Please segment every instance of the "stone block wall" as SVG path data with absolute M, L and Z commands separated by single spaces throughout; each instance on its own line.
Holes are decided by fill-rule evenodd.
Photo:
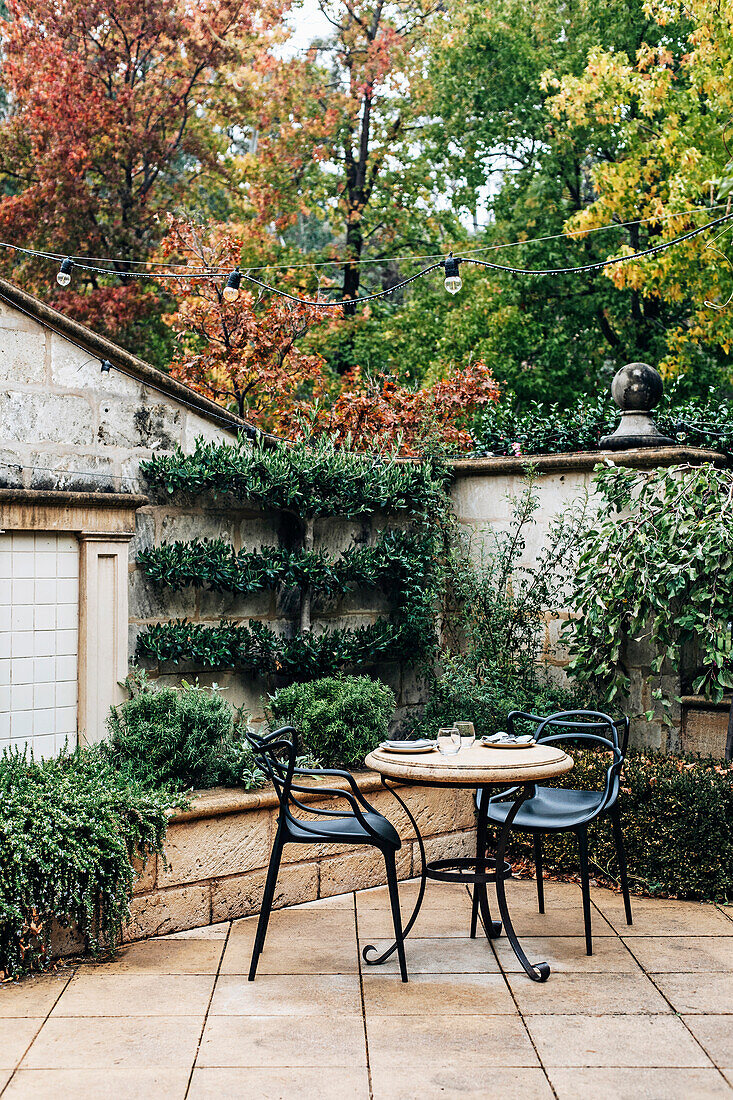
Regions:
M 0 299 L 0 487 L 135 493 L 140 491 L 139 460 L 179 445 L 188 450 L 197 436 L 219 439 L 233 438 L 237 430 L 237 417 L 228 428 L 226 412 L 219 423 L 209 415 L 209 403 L 181 387 L 167 377 L 117 349 L 133 377 L 114 368 L 106 374 L 101 372 L 102 351 L 95 355 L 76 346 L 62 335 Z M 199 408 L 186 408 L 185 400 Z
M 202 793 L 196 798 L 192 810 L 172 819 L 165 848 L 167 867 L 160 858 L 150 860 L 137 879 L 131 904 L 131 921 L 123 937 L 129 941 L 248 916 L 259 911 L 269 857 L 277 823 L 277 804 L 272 790 L 246 793 L 221 789 Z M 274 905 L 278 908 L 386 883 L 383 857 L 376 849 L 343 845 L 294 845 L 285 848 Z M 475 853 L 475 814 L 471 791 L 402 786 L 399 790 L 417 821 L 429 859 L 468 855 Z M 405 880 L 419 873 L 420 855 L 414 831 L 401 808 L 372 772 L 359 776 L 359 784 L 369 801 L 394 823 L 404 844 L 397 854 L 398 877 Z M 326 804 L 313 797 L 315 805 Z M 338 804 L 330 799 L 329 809 Z

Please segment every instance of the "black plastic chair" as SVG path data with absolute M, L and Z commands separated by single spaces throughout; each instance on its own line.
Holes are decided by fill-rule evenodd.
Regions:
M 632 925 L 632 917 L 625 856 L 618 803 L 620 774 L 629 738 L 629 719 L 625 717 L 617 721 L 600 712 L 579 710 L 562 712 L 545 717 L 518 711 L 509 713 L 506 731 L 513 735 L 518 720 L 536 723 L 534 735 L 536 741 L 548 744 L 570 741 L 594 746 L 613 754 L 607 771 L 605 785 L 602 791 L 535 786 L 533 794 L 521 805 L 511 828 L 533 834 L 538 904 L 539 912 L 544 913 L 542 838 L 543 833 L 574 831 L 578 839 L 586 946 L 587 954 L 592 955 L 591 915 L 587 832 L 589 824 L 606 812 L 610 813 L 619 867 L 627 924 Z M 521 788 L 515 786 L 488 799 L 488 822 L 498 825 L 504 824 L 512 803 L 503 801 Z M 480 790 L 477 794 L 477 806 L 483 794 Z M 553 727 L 560 727 L 564 732 L 553 732 Z
M 280 806 L 277 830 L 270 859 L 249 973 L 249 982 L 254 980 L 260 955 L 263 950 L 283 849 L 286 844 L 329 843 L 377 846 L 384 858 L 400 969 L 402 981 L 408 981 L 397 879 L 395 854 L 401 847 L 401 840 L 393 825 L 364 798 L 354 778 L 348 771 L 340 769 L 312 769 L 297 766 L 297 730 L 288 726 L 261 736 L 249 730 L 246 736 L 254 751 L 259 765 L 274 784 Z M 293 782 L 295 776 L 315 778 L 334 777 L 347 781 L 350 791 L 336 787 L 317 787 L 319 796 L 331 796 L 346 800 L 352 812 L 322 808 L 300 801 L 296 795 L 313 792 L 313 787 Z M 323 820 L 304 819 L 293 814 L 299 810 Z

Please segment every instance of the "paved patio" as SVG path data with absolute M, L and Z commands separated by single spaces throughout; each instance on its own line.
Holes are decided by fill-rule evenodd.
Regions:
M 548 960 L 554 971 L 546 986 L 527 980 L 502 939 L 493 946 L 466 938 L 471 902 L 462 887 L 429 883 L 426 904 L 408 944 L 409 985 L 401 984 L 392 961 L 378 970 L 361 965 L 356 943 L 387 942 L 390 926 L 385 888 L 351 894 L 275 913 L 255 984 L 245 981 L 256 919 L 250 918 L 129 946 L 114 962 L 64 968 L 60 973 L 0 988 L 0 1091 L 4 1100 L 98 1098 L 305 1100 L 427 1100 L 431 1097 L 511 1098 L 700 1098 L 729 1096 L 733 1090 L 733 909 L 669 901 L 635 900 L 635 927 L 625 927 L 621 899 L 607 890 L 594 889 L 595 955 L 584 955 L 579 887 L 572 884 L 546 883 L 548 914 L 537 915 L 532 881 L 512 881 L 507 885 L 516 925 L 532 959 Z M 401 886 L 406 909 L 417 885 Z

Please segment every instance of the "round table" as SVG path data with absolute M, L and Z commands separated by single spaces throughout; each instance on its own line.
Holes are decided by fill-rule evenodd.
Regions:
M 494 938 L 501 933 L 502 925 L 517 958 L 530 978 L 542 982 L 549 978 L 550 968 L 546 962 L 530 963 L 515 934 L 508 910 L 504 883 L 511 870 L 504 857 L 511 826 L 523 802 L 532 795 L 536 782 L 562 775 L 573 767 L 573 758 L 555 746 L 540 744 L 521 749 L 488 748 L 476 742 L 453 755 L 442 755 L 437 749 L 421 754 L 400 754 L 376 748 L 366 757 L 365 766 L 380 773 L 384 785 L 404 809 L 414 829 L 421 855 L 421 883 L 414 909 L 404 928 L 402 936 L 407 936 L 419 913 L 428 878 L 443 881 L 468 883 L 474 885 L 470 936 L 475 937 L 479 910 L 487 937 Z M 477 818 L 476 857 L 426 861 L 423 840 L 416 822 L 408 807 L 390 781 L 429 786 L 483 790 Z M 508 787 L 504 793 L 516 796 L 498 836 L 495 859 L 486 858 L 487 818 L 490 787 Z M 367 945 L 361 952 L 366 963 L 373 965 L 386 961 L 397 948 L 396 942 L 376 958 L 374 945 Z M 495 881 L 501 921 L 492 921 L 486 885 Z

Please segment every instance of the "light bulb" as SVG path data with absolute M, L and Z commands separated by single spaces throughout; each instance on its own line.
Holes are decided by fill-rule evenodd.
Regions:
M 241 278 L 241 274 L 238 269 L 234 269 L 229 276 L 223 292 L 224 300 L 230 303 L 234 302 L 239 298 Z
M 445 288 L 449 293 L 454 294 L 459 292 L 462 286 L 462 282 L 459 272 L 459 260 L 455 259 L 451 251 L 444 262 L 445 278 L 444 284 Z
M 65 287 L 69 285 L 71 281 L 71 274 L 73 266 L 72 261 L 67 257 L 62 263 L 56 277 L 57 282 L 61 287 Z

